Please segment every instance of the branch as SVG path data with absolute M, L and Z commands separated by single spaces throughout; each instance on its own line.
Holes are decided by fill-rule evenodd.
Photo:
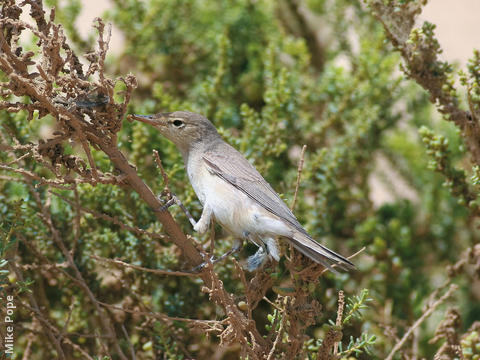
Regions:
M 295 207 L 297 199 L 299 187 L 300 187 L 301 174 L 302 174 L 304 162 L 304 158 L 307 146 L 303 145 L 301 152 L 300 158 L 297 171 L 297 177 L 295 189 L 294 196 L 290 209 L 293 211 Z
M 94 259 L 102 261 L 108 263 L 119 265 L 125 267 L 130 268 L 141 271 L 153 273 L 159 275 L 164 275 L 185 276 L 198 276 L 198 273 L 189 272 L 173 271 L 147 268 L 127 263 L 118 259 L 110 259 L 97 256 L 92 254 L 93 255 L 89 255 Z
M 430 94 L 430 101 L 437 106 L 438 111 L 460 128 L 463 137 L 470 153 L 473 163 L 480 165 L 480 125 L 479 120 L 474 113 L 461 109 L 454 84 L 451 65 L 446 62 L 442 62 L 438 57 L 441 52 L 441 48 L 433 33 L 435 25 L 425 22 L 421 29 L 413 29 L 416 17 L 421 11 L 426 0 L 408 2 L 398 1 L 369 0 L 368 3 L 373 11 L 373 15 L 382 23 L 387 37 L 395 48 L 401 55 L 405 63 L 404 71 L 408 77 L 412 78 Z
M 447 292 L 432 304 L 428 308 L 416 322 L 411 326 L 400 340 L 395 345 L 388 356 L 387 356 L 386 360 L 392 360 L 396 352 L 402 348 L 402 347 L 415 330 L 417 328 L 421 325 L 426 318 L 432 314 L 434 310 L 455 292 L 458 288 L 458 286 L 452 283 L 447 291 Z

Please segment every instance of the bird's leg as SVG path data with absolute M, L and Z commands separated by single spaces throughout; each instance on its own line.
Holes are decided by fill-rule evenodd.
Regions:
M 200 219 L 196 222 L 192 219 L 190 222 L 192 223 L 194 230 L 200 234 L 202 234 L 206 232 L 211 222 L 213 211 L 211 207 L 206 203 L 203 207 L 202 213 Z
M 231 249 L 226 252 L 219 257 L 214 259 L 213 262 L 214 263 L 220 262 L 221 261 L 227 257 L 241 250 L 243 246 L 243 242 L 242 240 L 237 238 L 237 239 L 234 240 L 234 243 Z
M 208 262 L 206 261 L 197 266 L 190 271 L 192 272 L 197 272 L 204 268 L 207 264 L 209 261 L 210 263 L 215 264 L 223 260 L 229 256 L 241 250 L 243 246 L 243 241 L 240 239 L 235 239 L 234 243 L 231 249 L 226 252 L 219 257 L 217 258 L 214 256 L 211 257 Z
M 170 192 L 170 199 L 162 206 L 157 210 L 155 211 L 165 211 L 171 206 L 175 204 L 179 206 L 185 214 L 192 225 L 194 227 L 195 227 L 197 223 L 191 214 L 181 201 L 175 194 Z M 202 212 L 202 216 L 203 218 L 203 214 Z

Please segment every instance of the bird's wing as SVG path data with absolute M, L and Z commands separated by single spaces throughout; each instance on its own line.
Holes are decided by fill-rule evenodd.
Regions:
M 258 172 L 241 154 L 228 144 L 223 143 L 216 146 L 214 151 L 205 151 L 203 158 L 210 172 L 220 177 L 244 193 L 268 211 L 289 223 L 296 231 L 290 239 L 294 247 L 308 257 L 331 270 L 333 264 L 345 269 L 356 268 L 349 260 L 334 252 L 315 241 L 309 235 L 303 228 L 290 210 L 278 195 Z
M 228 144 L 224 143 L 213 151 L 205 151 L 203 158 L 210 172 L 220 177 L 244 193 L 268 211 L 289 223 L 297 230 L 308 235 L 289 208 L 257 170 L 236 150 Z

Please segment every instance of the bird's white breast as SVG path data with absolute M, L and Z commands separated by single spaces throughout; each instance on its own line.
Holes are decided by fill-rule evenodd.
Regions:
M 245 232 L 256 234 L 271 233 L 270 229 L 274 224 L 278 222 L 275 217 L 241 191 L 215 174 L 209 171 L 204 159 L 200 158 L 195 161 L 195 159 L 189 159 L 187 166 L 187 171 L 189 179 L 196 194 L 203 206 L 208 206 L 212 209 L 216 221 L 219 223 L 235 236 L 242 237 Z

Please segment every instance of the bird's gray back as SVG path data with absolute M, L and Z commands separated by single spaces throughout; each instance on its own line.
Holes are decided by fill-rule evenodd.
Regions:
M 289 208 L 269 184 L 246 158 L 239 152 L 231 146 L 222 140 L 214 143 L 204 151 L 203 158 L 210 172 L 220 177 L 244 193 L 268 211 L 282 219 L 301 232 L 308 235 Z

